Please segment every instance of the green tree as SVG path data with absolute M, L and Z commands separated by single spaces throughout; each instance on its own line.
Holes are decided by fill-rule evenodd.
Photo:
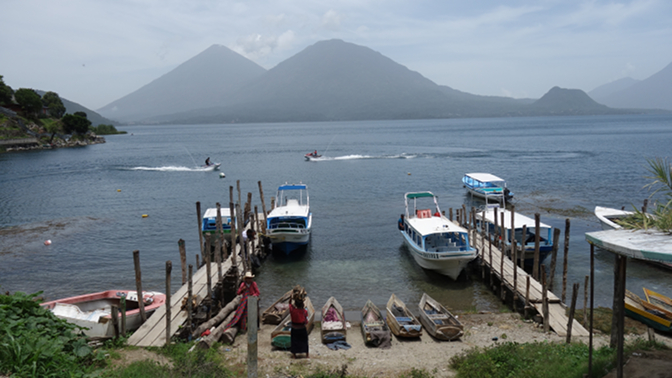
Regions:
M 88 117 L 86 113 L 82 111 L 78 111 L 73 114 L 76 116 L 77 116 L 81 117 L 85 119 L 88 119 Z
M 41 97 L 33 89 L 21 88 L 15 92 L 15 98 L 18 104 L 22 106 L 23 110 L 30 115 L 35 115 L 41 111 L 42 107 Z
M 42 104 L 47 107 L 50 115 L 57 118 L 62 118 L 65 113 L 66 109 L 62 101 L 57 93 L 49 91 L 42 96 Z
M 11 103 L 14 92 L 11 87 L 5 84 L 2 75 L 0 75 L 0 105 L 2 104 L 6 104 Z
M 63 124 L 63 128 L 65 133 L 72 134 L 72 133 L 85 134 L 89 129 L 91 122 L 87 118 L 77 114 L 86 114 L 82 112 L 77 112 L 74 114 L 67 114 L 60 120 Z

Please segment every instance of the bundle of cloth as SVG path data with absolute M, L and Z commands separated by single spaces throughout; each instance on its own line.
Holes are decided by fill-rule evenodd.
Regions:
M 307 294 L 305 288 L 299 285 L 296 285 L 292 290 L 292 298 L 293 302 L 300 301 L 304 301 Z

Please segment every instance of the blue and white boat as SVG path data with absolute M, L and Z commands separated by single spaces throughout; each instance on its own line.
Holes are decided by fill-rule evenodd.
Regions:
M 208 208 L 204 214 L 202 220 L 202 225 L 201 230 L 203 235 L 205 236 L 208 234 L 216 234 L 217 228 L 217 208 Z M 224 237 L 225 239 L 230 240 L 231 228 L 231 223 L 232 219 L 229 207 L 223 207 L 219 209 L 222 221 L 222 226 Z
M 514 213 L 512 221 L 512 212 L 497 205 L 493 204 L 488 206 L 483 210 L 476 213 L 476 224 L 479 231 L 485 230 L 490 236 L 493 241 L 500 240 L 502 233 L 502 214 L 504 214 L 504 238 L 505 248 L 510 254 L 512 230 L 516 241 L 517 249 L 524 245 L 524 259 L 525 265 L 531 266 L 534 260 L 536 224 L 534 219 L 519 213 Z M 544 223 L 540 222 L 539 227 L 539 263 L 543 262 L 552 251 L 553 247 L 553 227 Z M 523 226 L 525 226 L 526 234 L 523 236 Z
M 442 214 L 437 201 L 437 197 L 431 192 L 413 192 L 404 194 L 406 211 L 403 221 L 398 226 L 406 244 L 415 260 L 422 268 L 436 271 L 455 280 L 470 261 L 476 258 L 476 249 L 471 246 L 467 230 L 452 222 Z M 426 206 L 418 206 L 418 202 L 428 202 L 433 201 L 430 208 L 423 208 Z
M 500 202 L 510 201 L 512 199 L 513 195 L 506 186 L 506 181 L 503 179 L 488 173 L 468 173 L 463 177 L 462 181 L 468 192 L 474 196 L 480 197 L 486 200 L 493 200 Z
M 288 254 L 295 250 L 308 244 L 310 238 L 312 223 L 312 216 L 309 205 L 309 196 L 306 184 L 286 184 L 279 187 L 277 192 L 275 206 L 267 217 L 267 235 L 271 240 L 274 251 L 281 251 Z

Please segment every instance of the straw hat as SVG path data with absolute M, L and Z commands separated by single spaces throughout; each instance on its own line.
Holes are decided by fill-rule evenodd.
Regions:
M 246 271 L 244 278 L 252 278 L 256 277 L 251 273 L 253 272 L 248 271 L 247 273 Z

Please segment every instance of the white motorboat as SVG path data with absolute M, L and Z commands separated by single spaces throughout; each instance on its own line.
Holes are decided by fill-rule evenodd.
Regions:
M 92 338 L 108 338 L 114 336 L 114 329 L 111 319 L 112 304 L 120 308 L 121 298 L 125 296 L 126 306 L 126 330 L 131 331 L 139 328 L 142 323 L 139 307 L 137 291 L 123 290 L 110 290 L 102 292 L 88 294 L 46 302 L 40 305 L 52 311 L 56 316 L 76 325 L 88 336 Z M 166 297 L 163 293 L 144 291 L 142 298 L 147 316 L 165 303 Z
M 274 251 L 281 251 L 288 254 L 295 250 L 308 244 L 310 238 L 312 223 L 312 213 L 310 212 L 308 191 L 306 184 L 286 184 L 279 187 L 277 192 L 275 206 L 267 217 L 267 235 L 271 240 Z
M 208 234 L 217 234 L 217 208 L 208 208 L 204 214 L 202 220 L 202 225 L 201 229 L 204 236 Z M 232 219 L 229 207 L 224 207 L 220 208 L 220 213 L 222 221 L 222 229 L 224 236 L 224 238 L 230 240 L 231 228 L 231 223 Z
M 471 246 L 467 230 L 450 221 L 442 214 L 437 201 L 437 197 L 432 192 L 414 192 L 405 194 L 406 213 L 402 223 L 398 226 L 406 244 L 415 260 L 422 268 L 436 271 L 455 280 L 460 274 L 467 264 L 476 257 L 476 249 Z M 418 200 L 423 201 L 432 200 L 434 209 L 428 208 L 419 209 Z
M 526 265 L 532 265 L 534 260 L 535 242 L 535 219 L 526 216 L 516 212 L 512 224 L 511 211 L 501 208 L 497 204 L 485 206 L 486 208 L 476 213 L 476 223 L 479 231 L 484 230 L 490 235 L 493 241 L 501 237 L 502 229 L 502 222 L 501 217 L 504 213 L 505 246 L 510 251 L 511 241 L 511 231 L 513 228 L 517 247 L 520 248 L 524 243 L 524 261 Z M 540 244 L 539 251 L 539 263 L 543 262 L 552 251 L 553 247 L 553 227 L 544 223 L 540 222 L 539 227 Z M 523 236 L 523 225 L 526 229 L 526 234 Z
M 214 164 L 206 165 L 202 165 L 201 168 L 205 171 L 212 171 L 219 170 L 221 163 L 212 163 Z
M 488 173 L 467 173 L 462 180 L 464 186 L 471 195 L 485 199 L 487 201 L 491 199 L 500 202 L 510 201 L 513 197 L 513 193 L 506 187 L 506 181 L 503 179 Z

